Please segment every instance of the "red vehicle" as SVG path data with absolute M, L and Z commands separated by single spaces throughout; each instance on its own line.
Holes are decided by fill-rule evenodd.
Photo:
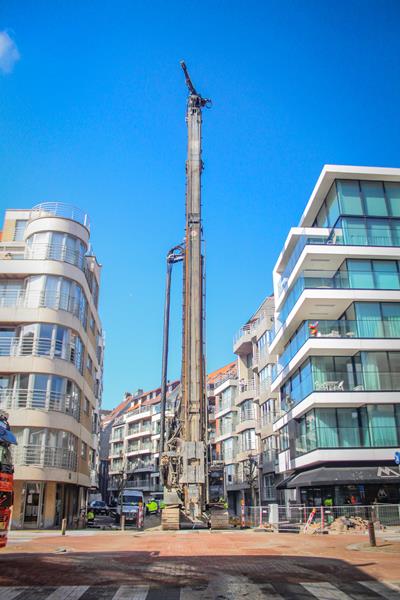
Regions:
M 11 444 L 16 444 L 16 439 L 10 430 L 8 422 L 8 415 L 0 410 L 0 548 L 6 547 L 7 542 L 7 538 L 13 502 L 13 468 L 11 452 L 10 448 Z

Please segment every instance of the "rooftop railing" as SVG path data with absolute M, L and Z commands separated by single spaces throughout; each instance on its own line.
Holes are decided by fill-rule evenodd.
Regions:
M 84 226 L 89 230 L 90 228 L 90 222 L 88 214 L 76 207 L 65 203 L 55 202 L 45 202 L 36 205 L 31 209 L 30 220 L 34 220 L 39 218 L 52 216 L 55 217 L 65 218 L 79 223 Z

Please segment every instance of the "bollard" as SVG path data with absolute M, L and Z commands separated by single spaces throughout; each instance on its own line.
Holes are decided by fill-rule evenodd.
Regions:
M 66 533 L 67 519 L 65 518 L 62 519 L 61 530 L 61 535 L 65 535 Z
M 121 531 L 125 531 L 125 515 L 122 515 L 121 518 Z
M 370 546 L 375 547 L 376 545 L 376 540 L 374 522 L 371 520 L 369 520 L 368 523 L 368 530 L 369 540 Z
M 143 528 L 143 503 L 141 502 L 139 502 L 138 519 L 138 528 L 141 529 Z
M 241 528 L 245 528 L 245 503 L 243 498 L 241 501 Z
M 263 518 L 262 505 L 260 505 L 259 516 L 259 527 L 262 528 L 263 526 Z

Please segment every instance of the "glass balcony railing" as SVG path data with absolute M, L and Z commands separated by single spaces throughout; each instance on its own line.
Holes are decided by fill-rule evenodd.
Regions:
M 362 219 L 358 223 L 354 223 L 354 218 L 351 223 L 343 222 L 341 226 L 326 231 L 326 234 L 300 236 L 292 252 L 280 279 L 278 288 L 279 294 L 285 289 L 288 280 L 302 252 L 307 245 L 340 245 L 357 246 L 388 247 L 400 247 L 400 229 L 397 221 L 388 219 L 377 224 L 376 220 L 369 220 L 369 222 Z
M 309 338 L 341 338 L 345 339 L 360 338 L 400 338 L 400 317 L 393 317 L 386 319 L 334 320 L 304 321 L 293 338 L 278 359 L 272 370 L 272 379 L 274 380 L 282 371 L 306 342 Z
M 292 382 L 292 386 L 290 390 L 283 388 L 281 394 L 281 408 L 286 411 L 292 408 L 313 392 L 363 392 L 400 391 L 400 372 L 383 372 L 376 370 L 366 370 L 331 372 L 320 370 L 307 374 L 304 378 L 296 383 Z
M 288 295 L 280 311 L 279 319 L 281 323 L 285 322 L 291 311 L 305 289 L 357 289 L 400 290 L 400 273 L 387 267 L 387 270 L 376 271 L 368 270 L 358 270 L 354 269 L 347 271 L 339 271 L 335 273 L 331 271 L 315 270 L 310 270 L 304 271 L 296 281 Z
M 318 427 L 304 434 L 301 434 L 296 437 L 296 455 L 302 455 L 317 449 L 371 448 L 390 447 L 397 447 L 400 443 L 400 434 L 396 427 L 390 426 L 384 426 L 380 427 L 359 427 L 361 428 L 347 427 L 332 428 L 328 427 Z

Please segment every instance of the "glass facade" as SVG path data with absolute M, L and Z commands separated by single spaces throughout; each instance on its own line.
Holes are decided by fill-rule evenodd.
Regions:
M 375 391 L 400 391 L 400 352 L 361 352 L 352 356 L 312 356 L 304 362 L 300 368 L 281 386 L 281 406 L 283 410 L 288 410 L 300 402 L 312 392 L 352 392 Z
M 285 301 L 282 306 L 279 316 L 279 321 L 284 323 L 294 307 L 302 292 L 306 289 L 369 289 L 392 290 L 400 290 L 400 261 L 394 260 L 375 260 L 347 259 L 343 263 L 339 270 L 334 273 L 332 271 L 316 270 L 309 270 L 303 271 L 294 284 Z
M 25 259 L 48 260 L 60 260 L 76 266 L 83 270 L 84 266 L 84 259 L 86 251 L 86 247 L 81 240 L 69 234 L 61 232 L 54 232 L 49 231 L 45 232 L 39 232 L 35 233 L 26 240 Z
M 383 405 L 375 404 L 357 408 L 317 408 L 312 410 L 298 420 L 296 424 L 296 454 L 301 455 L 316 449 L 343 448 L 372 448 L 397 447 L 400 443 L 400 405 L 394 404 L 387 404 Z
M 400 338 L 400 302 L 356 302 L 351 305 L 338 320 L 311 320 L 303 321 L 291 338 L 274 366 L 272 374 L 273 380 L 278 376 L 309 338 L 335 338 Z

